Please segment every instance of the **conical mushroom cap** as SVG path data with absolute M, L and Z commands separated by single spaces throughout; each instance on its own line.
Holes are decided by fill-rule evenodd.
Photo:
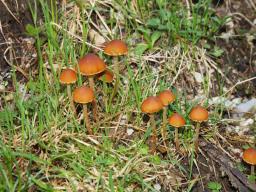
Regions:
M 66 68 L 68 69 L 63 69 L 61 72 L 60 77 L 59 79 L 61 84 L 72 84 L 76 82 L 77 81 L 77 77 L 76 72 L 72 69 Z
M 121 40 L 113 40 L 109 42 L 105 45 L 104 49 L 104 53 L 111 56 L 115 56 L 126 55 L 128 52 L 128 48 L 126 44 Z
M 246 149 L 243 153 L 243 157 L 242 157 L 245 162 L 251 165 L 256 165 L 256 149 L 250 148 Z
M 99 74 L 98 79 L 105 82 L 110 83 L 113 81 L 114 77 L 114 75 L 110 70 L 106 69 L 105 71 Z
M 166 106 L 170 104 L 171 103 L 173 103 L 176 97 L 175 96 L 170 90 L 167 90 L 160 92 L 158 96 L 162 102 L 164 106 Z
M 78 65 L 80 73 L 83 75 L 89 76 L 98 74 L 102 72 L 106 69 L 106 65 L 104 61 L 101 58 L 94 54 L 90 53 L 89 53 L 79 60 Z
M 88 87 L 84 86 L 83 86 L 76 88 L 73 92 L 73 100 L 77 103 L 85 104 L 88 103 L 92 102 L 94 98 L 94 93 L 92 89 Z
M 142 112 L 151 114 L 159 111 L 163 108 L 163 105 L 161 101 L 158 97 L 152 96 L 149 97 L 143 101 L 142 105 L 141 106 L 141 110 Z
M 169 124 L 174 127 L 178 128 L 184 126 L 186 122 L 185 121 L 185 120 L 181 115 L 177 113 L 173 113 L 169 118 Z
M 193 107 L 191 111 L 190 112 L 189 117 L 192 121 L 199 122 L 207 121 L 208 119 L 208 111 L 203 107 L 198 105 L 198 106 Z

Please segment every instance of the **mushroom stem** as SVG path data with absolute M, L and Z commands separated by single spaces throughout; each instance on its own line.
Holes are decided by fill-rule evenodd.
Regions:
M 163 122 L 161 130 L 162 138 L 163 136 L 163 141 L 165 141 L 167 136 L 167 132 L 166 128 L 167 124 L 167 107 L 164 107 L 163 110 Z
M 71 108 L 72 109 L 75 116 L 76 116 L 76 110 L 72 96 L 71 91 L 71 86 L 69 85 L 67 85 L 67 93 L 68 95 Z
M 112 101 L 112 100 L 116 94 L 118 89 L 120 79 L 119 74 L 119 70 L 118 57 L 114 57 L 113 59 L 114 67 L 114 72 L 116 77 L 116 81 L 115 82 L 114 87 L 110 100 L 111 103 Z
M 199 138 L 200 124 L 198 121 L 196 124 L 196 131 L 195 129 L 196 133 L 195 131 L 194 143 L 195 151 L 198 152 L 199 142 Z
M 149 117 L 150 115 L 150 121 L 152 128 L 152 145 L 149 147 L 153 147 L 151 149 L 151 151 L 153 154 L 156 150 L 157 136 L 157 132 L 154 116 L 154 114 L 150 114 Z
M 93 108 L 93 115 L 96 121 L 97 124 L 99 120 L 99 118 L 98 120 L 97 109 L 97 104 L 95 98 L 92 102 Z M 89 85 L 93 90 L 95 94 L 95 86 L 93 76 L 90 76 L 88 77 L 89 81 Z
M 254 175 L 255 173 L 255 166 L 253 165 L 251 165 L 251 175 Z
M 179 145 L 178 132 L 178 128 L 175 128 L 175 144 L 176 150 L 179 150 Z
M 90 122 L 87 109 L 87 105 L 85 103 L 83 106 L 83 113 L 85 122 L 86 128 L 89 134 L 93 135 L 93 132 L 91 126 L 90 127 Z

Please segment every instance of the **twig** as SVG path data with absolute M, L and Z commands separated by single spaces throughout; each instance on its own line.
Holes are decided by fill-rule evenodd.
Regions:
M 17 18 L 12 12 L 9 8 L 5 1 L 6 0 L 1 0 L 1 1 L 6 8 L 7 10 L 16 21 L 20 24 L 22 23 L 17 19 Z
M 234 90 L 237 86 L 242 84 L 253 80 L 256 79 L 256 77 L 254 77 L 241 81 L 238 82 L 234 85 L 227 91 L 222 95 L 220 97 L 227 95 L 229 92 L 233 91 L 233 88 Z

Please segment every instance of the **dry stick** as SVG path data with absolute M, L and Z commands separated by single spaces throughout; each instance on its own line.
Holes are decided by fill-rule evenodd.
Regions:
M 114 88 L 112 94 L 110 98 L 110 103 L 112 103 L 112 101 L 117 92 L 120 78 L 119 75 L 119 70 L 118 57 L 114 57 L 113 59 L 114 65 L 114 71 L 116 78 L 115 85 L 114 83 Z
M 93 108 L 93 115 L 95 119 L 97 124 L 98 124 L 99 121 L 97 113 L 97 104 L 95 98 L 92 102 Z M 89 76 L 88 78 L 89 80 L 89 84 L 90 86 L 93 90 L 95 93 L 95 88 L 93 76 Z
M 73 99 L 72 100 L 71 87 L 70 85 L 67 85 L 67 93 L 68 95 L 71 108 L 75 116 L 77 116 L 76 111 L 76 110 Z
M 90 121 L 88 116 L 87 105 L 85 104 L 83 104 L 83 113 L 85 122 L 86 128 L 89 134 L 93 135 L 93 133 L 92 129 L 90 125 Z
M 195 151 L 198 152 L 199 142 L 199 137 L 200 123 L 197 122 L 196 125 L 196 130 L 194 131 L 196 131 L 195 135 L 194 142 Z
M 149 117 L 150 115 L 150 121 L 152 128 L 152 147 L 151 151 L 153 154 L 156 150 L 157 136 L 157 132 L 154 116 L 154 114 L 150 114 Z

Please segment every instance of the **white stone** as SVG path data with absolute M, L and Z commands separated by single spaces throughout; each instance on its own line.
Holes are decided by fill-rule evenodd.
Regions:
M 159 183 L 155 183 L 157 184 L 154 184 L 154 189 L 158 191 L 162 190 L 161 189 L 161 185 Z
M 196 82 L 201 83 L 203 82 L 203 78 L 202 74 L 198 73 L 199 72 L 194 72 L 194 77 L 196 81 Z
M 133 134 L 134 132 L 135 131 L 131 128 L 128 128 L 127 131 L 127 135 L 129 136 Z

